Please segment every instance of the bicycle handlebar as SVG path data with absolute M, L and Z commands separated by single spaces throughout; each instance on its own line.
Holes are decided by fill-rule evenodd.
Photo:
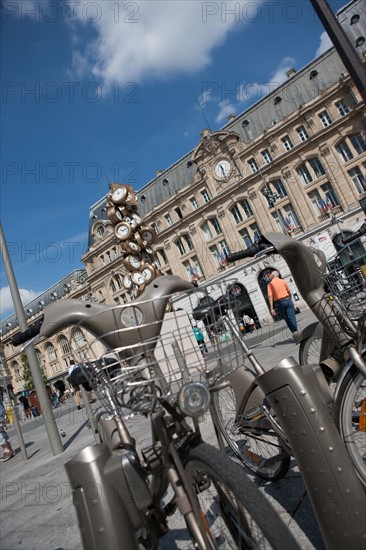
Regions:
M 259 253 L 267 249 L 269 252 L 274 250 L 272 246 L 259 240 L 244 250 L 226 255 L 226 260 L 229 262 L 234 262 L 241 259 L 255 256 Z
M 35 323 L 29 326 L 26 330 L 15 335 L 11 340 L 12 345 L 17 346 L 23 344 L 40 333 L 41 327 L 43 323 L 44 319 L 44 315 L 42 315 Z

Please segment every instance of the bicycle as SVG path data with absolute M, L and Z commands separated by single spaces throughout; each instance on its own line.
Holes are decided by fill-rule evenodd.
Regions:
M 100 425 L 102 443 L 87 447 L 66 465 L 73 492 L 84 548 L 90 550 L 120 548 L 157 549 L 158 540 L 166 531 L 168 517 L 178 508 L 185 519 L 190 536 L 196 548 L 207 550 L 222 548 L 298 548 L 294 538 L 265 498 L 236 464 L 216 448 L 205 443 L 202 438 L 198 419 L 210 405 L 211 396 L 225 385 L 225 378 L 243 364 L 242 352 L 231 353 L 228 362 L 225 351 L 227 343 L 215 347 L 220 359 L 209 369 L 194 341 L 193 330 L 184 311 L 166 311 L 173 292 L 184 291 L 185 300 L 193 300 L 194 286 L 174 276 L 157 277 L 136 300 L 129 304 L 115 307 L 75 300 L 62 300 L 46 307 L 42 320 L 12 340 L 15 346 L 38 334 L 47 338 L 70 324 L 75 324 L 91 333 L 95 337 L 89 343 L 90 357 L 81 357 L 78 350 L 74 349 L 75 362 L 83 365 L 83 371 L 109 415 Z M 152 444 L 138 452 L 137 443 L 130 434 L 127 423 L 132 415 L 141 415 L 151 420 Z M 162 500 L 169 486 L 174 497 L 163 505 Z M 97 495 L 88 498 L 87 491 L 89 486 L 98 487 Z M 118 437 L 112 436 L 112 425 Z
M 362 300 L 347 300 L 347 307 L 352 309 L 353 316 L 358 318 L 357 324 L 341 306 L 345 294 L 342 287 L 336 294 L 324 291 L 325 262 L 323 258 L 299 242 L 280 234 L 265 234 L 259 241 L 247 250 L 226 256 L 229 262 L 259 254 L 281 254 L 287 262 L 300 292 L 317 317 L 332 341 L 336 340 L 345 359 L 334 393 L 330 391 L 327 379 L 317 362 L 313 365 L 323 397 L 326 401 L 330 418 L 334 418 L 355 468 L 363 483 L 366 484 L 365 459 L 365 442 L 359 438 L 360 432 L 355 429 L 355 401 L 359 409 L 365 410 L 365 399 L 359 394 L 365 391 L 365 362 L 361 354 L 365 351 L 364 329 L 366 294 L 362 293 Z M 232 385 L 216 395 L 216 422 L 225 441 L 236 458 L 262 479 L 274 481 L 286 475 L 293 452 L 289 443 L 287 435 L 281 427 L 279 420 L 272 413 L 258 382 L 258 376 L 264 371 L 238 330 L 236 320 L 229 318 L 230 303 L 221 298 L 214 303 L 196 308 L 195 319 L 205 319 L 211 331 L 218 319 L 228 326 L 237 339 L 252 366 L 246 370 L 246 377 L 240 370 L 228 377 Z M 339 284 L 339 279 L 332 274 L 327 283 Z M 347 280 L 348 288 L 353 279 L 350 275 Z M 365 278 L 361 282 L 366 290 Z M 322 367 L 329 367 L 324 360 Z M 357 277 L 358 290 L 360 281 Z

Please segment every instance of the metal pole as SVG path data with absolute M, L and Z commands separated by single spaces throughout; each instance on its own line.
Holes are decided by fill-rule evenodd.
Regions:
M 366 73 L 365 68 L 357 52 L 353 46 L 334 13 L 332 11 L 327 0 L 310 0 L 314 9 L 335 47 L 348 72 L 355 84 L 364 102 L 366 103 Z
M 27 356 L 35 388 L 39 401 L 44 419 L 45 425 L 52 451 L 54 455 L 60 454 L 64 451 L 51 406 L 49 401 L 47 392 L 38 363 L 35 351 L 33 346 L 29 346 L 26 351 Z M 20 329 L 23 333 L 28 327 L 19 292 L 4 235 L 1 223 L 0 224 L 0 246 L 6 273 L 11 294 Z
M 14 425 L 22 455 L 24 461 L 27 461 L 29 457 L 28 457 L 21 428 L 18 416 L 18 413 L 15 405 L 13 406 L 12 400 L 9 391 L 8 386 L 6 382 L 6 378 L 4 374 L 7 370 L 7 365 L 5 355 L 3 351 L 3 347 L 1 344 L 0 350 L 1 356 L 1 360 L 3 368 L 2 377 L 4 386 L 10 405 L 14 421 Z

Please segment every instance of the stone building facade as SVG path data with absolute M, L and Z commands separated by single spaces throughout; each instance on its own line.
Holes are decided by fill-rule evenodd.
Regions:
M 332 48 L 299 71 L 289 71 L 287 81 L 238 116 L 230 116 L 226 125 L 220 131 L 202 130 L 195 148 L 168 168 L 157 173 L 156 177 L 137 192 L 139 209 L 145 225 L 151 225 L 157 233 L 155 262 L 162 274 L 173 273 L 201 285 L 208 283 L 215 298 L 215 283 L 234 279 L 243 296 L 241 313 L 248 313 L 261 326 L 273 323 L 266 300 L 266 277 L 268 270 L 277 269 L 293 291 L 300 309 L 306 307 L 295 286 L 287 266 L 277 254 L 260 261 L 244 260 L 233 265 L 226 265 L 225 253 L 237 251 L 247 247 L 262 233 L 274 231 L 284 232 L 313 246 L 322 248 L 330 260 L 340 248 L 339 243 L 342 238 L 358 229 L 364 219 L 362 200 L 366 200 L 366 109 L 336 50 Z M 124 269 L 122 244 L 115 237 L 114 228 L 107 216 L 105 196 L 90 208 L 88 250 L 82 259 L 85 267 L 81 282 L 68 292 L 59 292 L 57 298 L 65 296 L 88 299 L 108 304 L 126 303 L 131 299 L 123 285 Z M 87 336 L 73 333 L 72 328 L 42 344 L 38 350 L 40 364 L 49 379 L 64 378 L 71 357 L 69 339 L 79 339 L 79 346 L 84 346 Z M 362 59 L 366 60 L 366 44 L 360 39 L 366 22 L 360 2 L 356 0 L 342 9 L 338 17 Z M 10 339 L 17 330 L 16 322 L 10 318 L 2 322 L 2 344 L 16 392 L 22 389 L 18 350 L 12 347 Z M 359 240 L 352 247 L 353 255 L 366 264 L 365 243 Z M 35 320 L 40 311 L 29 306 L 35 313 L 29 317 Z

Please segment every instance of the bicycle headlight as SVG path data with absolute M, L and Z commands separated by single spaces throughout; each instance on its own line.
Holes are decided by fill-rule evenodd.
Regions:
M 178 403 L 180 408 L 182 412 L 188 416 L 194 417 L 199 416 L 204 413 L 207 408 L 209 404 L 210 399 L 210 395 L 209 391 L 205 385 L 201 383 L 197 382 L 191 382 L 182 387 L 179 392 L 178 399 Z

